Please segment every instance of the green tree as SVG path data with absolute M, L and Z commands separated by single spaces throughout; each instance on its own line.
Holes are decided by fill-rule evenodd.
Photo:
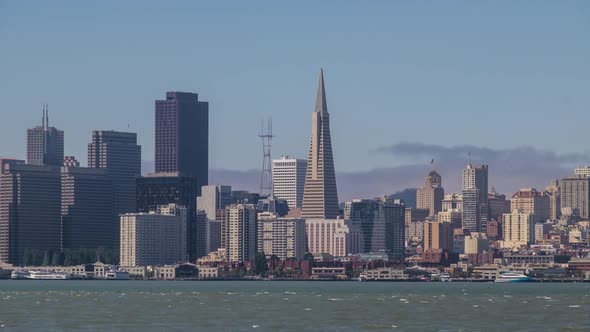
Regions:
M 43 266 L 47 266 L 50 265 L 51 261 L 51 252 L 49 250 L 45 250 L 44 252 L 42 264 Z
M 267 261 L 266 256 L 262 253 L 257 253 L 254 260 L 254 274 L 263 276 L 267 269 Z
M 63 256 L 62 252 L 58 251 L 54 251 L 52 255 L 51 264 L 53 266 L 59 266 L 63 264 Z

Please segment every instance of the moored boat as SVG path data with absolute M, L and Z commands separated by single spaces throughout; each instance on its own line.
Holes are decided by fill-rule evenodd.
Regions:
M 502 283 L 523 282 L 530 282 L 534 281 L 534 279 L 527 276 L 526 275 L 514 272 L 503 272 L 496 278 L 495 282 Z

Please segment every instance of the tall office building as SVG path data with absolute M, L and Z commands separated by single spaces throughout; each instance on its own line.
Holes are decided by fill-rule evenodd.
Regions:
M 432 249 L 440 249 L 449 252 L 451 251 L 453 244 L 453 233 L 452 228 L 450 223 L 433 221 L 434 222 L 425 222 L 424 225 L 423 239 L 424 245 L 424 251 Z
M 110 131 L 95 130 L 92 134 L 92 139 L 88 146 L 88 166 L 91 168 L 97 168 L 106 169 L 112 182 L 113 198 L 113 218 L 116 230 L 113 234 L 114 249 L 117 249 L 119 241 L 119 214 L 132 213 L 136 211 L 136 178 L 141 175 L 141 148 L 137 143 L 137 135 L 133 133 Z
M 19 264 L 23 262 L 23 256 L 26 249 L 39 250 L 59 250 L 61 242 L 61 183 L 60 168 L 53 166 L 27 165 L 4 160 L 0 176 L 0 262 Z
M 38 165 L 62 166 L 64 158 L 64 132 L 53 127 L 49 127 L 49 121 L 47 105 L 44 105 L 42 123 L 43 125 L 27 130 L 27 137 L 26 154 L 27 164 Z
M 312 114 L 312 123 L 311 138 L 307 166 L 302 207 L 302 217 L 307 219 L 311 218 L 326 219 L 336 218 L 339 213 L 338 197 L 331 143 L 329 121 L 329 114 L 327 109 L 323 73 L 322 69 L 320 73 L 317 91 L 315 110 Z
M 198 190 L 204 185 L 208 185 L 208 102 L 198 101 L 198 94 L 181 92 L 166 92 L 166 100 L 155 100 L 155 173 L 162 173 L 178 172 L 185 176 L 191 176 L 197 178 Z
M 257 230 L 256 211 L 253 205 L 247 204 L 234 204 L 226 207 L 222 224 L 222 244 L 225 249 L 228 261 L 233 262 L 243 262 L 249 260 L 254 259 L 257 252 Z
M 198 192 L 198 183 L 196 178 L 183 175 L 177 172 L 170 173 L 152 173 L 142 177 L 137 178 L 136 195 L 137 212 L 147 212 L 156 210 L 159 205 L 174 204 L 183 206 L 187 208 L 187 230 L 186 234 L 187 252 L 190 261 L 193 261 L 200 257 L 206 255 L 206 224 L 203 219 L 197 219 L 196 205 Z
M 550 203 L 550 219 L 555 220 L 559 219 L 561 215 L 561 202 L 560 191 L 559 180 L 552 180 L 549 186 L 545 190 L 549 197 Z
M 233 203 L 232 190 L 231 186 L 221 185 L 208 185 L 202 187 L 200 196 L 198 196 L 196 201 L 197 209 L 204 211 L 207 219 L 206 228 L 206 249 L 207 253 L 217 250 L 221 244 L 221 224 L 225 208 Z
M 583 175 L 574 175 L 571 176 L 560 181 L 559 189 L 561 204 L 561 212 L 565 209 L 578 209 L 580 217 L 584 219 L 590 218 L 590 177 Z
M 286 200 L 288 205 L 291 210 L 302 207 L 304 189 L 306 173 L 307 161 L 305 160 L 292 158 L 288 156 L 284 156 L 277 160 L 273 160 L 272 165 L 272 174 L 273 194 L 275 198 Z
M 429 216 L 433 216 L 438 212 L 442 211 L 442 202 L 444 198 L 444 190 L 442 187 L 442 178 L 437 172 L 433 170 L 428 175 L 425 182 L 425 186 L 418 188 L 416 193 L 417 203 L 417 208 L 424 208 L 429 210 Z
M 120 215 L 120 265 L 129 267 L 174 264 L 180 261 L 186 261 L 186 236 L 187 212 L 186 207 L 173 204 L 159 206 L 157 210 L 149 213 L 129 213 Z
M 381 200 L 365 199 L 357 199 L 346 203 L 345 202 L 344 213 L 344 219 L 349 221 L 351 224 L 359 227 L 363 238 L 363 247 L 361 252 L 365 253 L 385 251 L 385 222 L 384 205 Z
M 542 192 L 540 192 L 533 188 L 522 188 L 511 196 L 511 211 L 518 210 L 522 213 L 529 214 L 533 214 L 533 221 L 536 223 L 543 223 L 550 218 L 550 201 L 549 196 Z
M 403 258 L 405 254 L 405 214 L 406 208 L 404 203 L 400 200 L 382 199 L 384 205 L 383 207 L 385 223 L 385 248 L 390 257 L 395 258 Z
M 113 200 L 112 183 L 106 169 L 100 169 L 73 167 L 63 167 L 61 174 L 61 212 L 62 248 L 101 248 L 114 249 L 114 233 L 118 231 L 113 219 Z
M 470 162 L 463 170 L 462 182 L 463 198 L 463 213 L 462 217 L 464 227 L 470 232 L 485 232 L 488 215 L 488 165 L 472 165 Z
M 534 243 L 534 226 L 533 215 L 529 213 L 521 213 L 517 208 L 510 213 L 503 215 L 502 227 L 503 239 L 501 246 L 504 248 L 510 248 L 524 246 Z
M 267 212 L 258 213 L 257 240 L 257 251 L 264 254 L 268 257 L 275 255 L 282 260 L 290 259 L 303 260 L 306 248 L 305 220 L 298 218 L 290 218 L 280 217 L 275 214 Z
M 495 221 L 501 220 L 502 215 L 505 213 L 510 213 L 511 209 L 511 204 L 510 200 L 506 200 L 506 196 L 503 194 L 496 193 L 492 186 L 492 190 L 488 194 L 488 212 L 489 210 L 488 216 L 489 220 L 497 220 Z

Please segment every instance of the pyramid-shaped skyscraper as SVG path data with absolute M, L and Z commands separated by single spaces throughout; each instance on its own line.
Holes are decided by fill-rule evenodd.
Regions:
M 308 219 L 332 219 L 338 217 L 339 211 L 337 189 L 330 133 L 329 120 L 329 115 L 327 108 L 323 74 L 323 70 L 320 70 L 316 99 L 315 110 L 312 115 L 312 128 L 305 183 L 302 207 L 302 217 Z

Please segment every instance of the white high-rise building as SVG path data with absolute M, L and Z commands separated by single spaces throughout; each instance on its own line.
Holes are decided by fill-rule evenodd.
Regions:
M 120 216 L 120 265 L 129 267 L 136 266 L 161 265 L 173 264 L 186 259 L 187 208 L 171 204 L 158 206 L 158 211 L 152 211 L 148 213 L 128 213 Z
M 505 248 L 511 248 L 529 245 L 535 241 L 534 236 L 534 215 L 529 213 L 522 213 L 517 209 L 508 214 L 503 214 L 502 223 L 503 236 L 502 247 Z
M 257 240 L 258 252 L 263 253 L 268 257 L 275 255 L 282 260 L 293 258 L 299 260 L 303 260 L 306 249 L 305 219 L 297 218 L 289 218 L 279 217 L 275 214 L 270 212 L 263 212 L 258 213 Z
M 273 160 L 272 169 L 273 194 L 275 198 L 286 200 L 290 209 L 297 208 L 301 208 L 302 204 L 307 164 L 307 160 L 297 159 L 288 156 L 284 156 L 279 159 Z
M 470 163 L 463 169 L 462 184 L 462 194 L 463 198 L 462 211 L 462 217 L 463 227 L 470 232 L 481 232 L 485 231 L 488 217 L 488 165 L 473 165 Z
M 344 257 L 350 254 L 362 253 L 363 244 L 363 237 L 360 227 L 342 219 L 306 219 L 306 231 L 308 243 L 308 251 L 313 254 L 327 253 L 336 257 Z
M 574 169 L 574 175 L 576 175 L 586 177 L 590 177 L 590 166 L 582 166 L 584 167 L 579 167 Z
M 222 246 L 225 250 L 228 262 L 243 262 L 255 258 L 257 247 L 256 243 L 257 239 L 256 211 L 253 205 L 247 204 L 236 204 L 226 207 L 222 223 Z

